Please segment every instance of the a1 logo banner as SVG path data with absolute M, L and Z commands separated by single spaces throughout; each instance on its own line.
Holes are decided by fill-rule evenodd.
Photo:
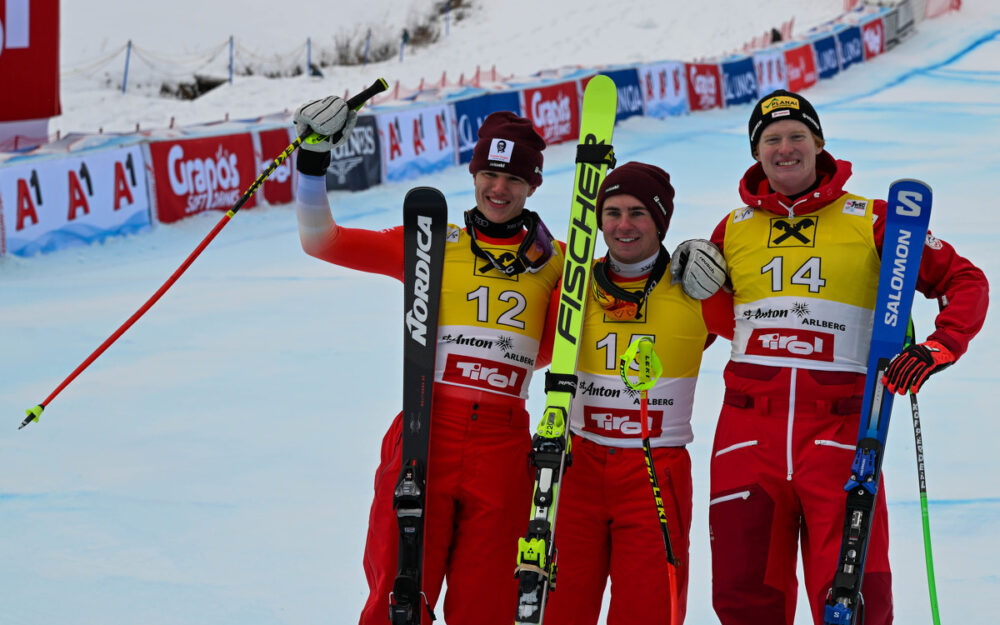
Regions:
M 678 62 L 668 62 L 642 66 L 637 69 L 638 73 L 640 86 L 645 103 L 646 115 L 658 118 L 686 114 L 689 110 L 687 95 L 687 87 L 685 77 L 685 64 Z
M 580 97 L 576 80 L 543 87 L 523 89 L 522 93 L 523 101 L 522 107 L 528 117 L 533 123 L 536 130 L 543 138 L 548 145 L 577 139 L 579 134 L 580 118 Z
M 816 65 L 812 45 L 807 43 L 797 46 L 785 49 L 785 64 L 789 90 L 793 92 L 799 92 L 817 83 L 817 76 Z
M 394 112 L 381 113 L 377 117 L 384 164 L 383 168 L 385 181 L 390 182 L 411 179 L 443 169 L 455 163 L 456 155 L 453 134 L 454 127 L 453 114 L 450 106 L 443 104 L 427 107 L 409 108 Z
M 716 108 L 721 108 L 723 104 L 722 95 L 721 77 L 718 65 L 714 64 L 703 64 L 689 63 L 685 64 L 689 103 L 692 111 Z
M 160 222 L 168 223 L 209 210 L 230 210 L 241 197 L 244 189 L 256 179 L 253 143 L 250 133 L 153 142 L 149 144 L 157 217 Z M 247 201 L 243 208 L 256 206 L 255 195 Z
M 785 54 L 780 50 L 768 50 L 754 53 L 753 58 L 758 84 L 758 94 L 768 94 L 775 90 L 788 88 L 787 75 L 785 64 Z
M 69 157 L 54 161 L 44 160 L 0 168 L 0 207 L 5 245 L 6 252 L 23 256 L 52 251 L 68 246 L 101 241 L 110 236 L 144 231 L 150 227 L 150 215 L 144 161 L 141 148 L 134 146 L 129 148 L 92 152 L 80 157 Z

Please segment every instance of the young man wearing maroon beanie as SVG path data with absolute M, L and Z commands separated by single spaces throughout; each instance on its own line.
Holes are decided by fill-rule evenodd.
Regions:
M 597 624 L 607 579 L 612 581 L 607 624 L 670 623 L 672 599 L 669 594 L 667 557 L 642 446 L 639 394 L 625 388 L 619 373 L 618 358 L 638 336 L 652 337 L 664 374 L 648 392 L 649 436 L 677 570 L 679 592 L 677 608 L 682 621 L 686 605 L 689 535 L 692 501 L 691 462 L 685 446 L 694 440 L 690 423 L 696 382 L 704 347 L 710 334 L 732 335 L 732 300 L 723 290 L 703 302 L 686 295 L 680 284 L 672 284 L 668 272 L 671 259 L 662 244 L 673 210 L 674 191 L 667 173 L 656 166 L 631 161 L 609 172 L 599 191 L 595 209 L 609 254 L 594 265 L 591 295 L 586 307 L 578 365 L 579 387 L 570 412 L 573 462 L 563 478 L 555 540 L 559 558 L 558 588 L 550 594 L 545 623 L 587 625 Z M 704 244 L 691 265 L 722 260 L 709 243 Z M 709 289 L 715 294 L 721 282 Z M 724 266 L 715 273 L 725 276 Z
M 797 596 L 796 559 L 801 545 L 805 585 L 815 624 L 823 624 L 825 602 L 837 568 L 844 526 L 846 483 L 855 454 L 885 227 L 886 201 L 855 196 L 843 189 L 853 171 L 849 162 L 835 159 L 826 150 L 822 127 L 814 107 L 799 94 L 780 89 L 761 98 L 752 109 L 748 130 L 754 165 L 745 172 L 738 189 L 744 205 L 728 213 L 711 237 L 726 258 L 734 300 L 735 333 L 731 358 L 724 372 L 726 388 L 712 453 L 710 520 L 713 564 L 713 605 L 722 625 L 793 624 Z M 945 368 L 961 356 L 984 323 L 989 289 L 984 273 L 949 245 L 927 233 L 916 289 L 941 303 L 934 330 L 924 342 L 907 348 L 892 361 L 883 382 L 888 392 L 917 392 L 928 376 Z M 865 625 L 888 625 L 893 619 L 885 489 L 879 487 L 863 581 Z
M 515 618 L 517 582 L 512 572 L 531 497 L 529 416 L 524 407 L 533 370 L 547 365 L 551 355 L 540 352 L 554 289 L 561 277 L 563 253 L 537 215 L 524 206 L 542 180 L 544 142 L 528 120 L 507 112 L 496 112 L 483 122 L 470 166 L 475 192 L 475 207 L 465 212 L 465 226 L 448 225 L 439 318 L 424 529 L 423 586 L 427 604 L 421 622 L 428 623 L 445 578 L 444 620 L 456 624 L 510 625 Z M 332 97 L 306 104 L 293 116 L 298 135 L 309 129 L 334 139 L 318 144 L 303 143 L 298 159 L 297 215 L 302 246 L 308 254 L 334 264 L 403 279 L 403 228 L 375 231 L 347 228 L 334 223 L 324 179 L 334 141 L 345 141 L 357 118 L 341 98 Z M 389 624 L 390 595 L 397 572 L 398 524 L 392 501 L 401 461 L 401 417 L 397 414 L 382 443 L 381 464 L 376 474 L 364 563 L 370 592 L 360 619 L 361 625 Z M 498 374 L 480 377 L 473 372 L 492 367 Z

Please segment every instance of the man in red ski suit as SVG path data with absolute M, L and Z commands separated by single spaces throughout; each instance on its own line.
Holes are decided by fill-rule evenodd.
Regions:
M 711 236 L 727 260 L 734 301 L 735 330 L 731 358 L 724 372 L 726 389 L 715 438 L 711 467 L 710 525 L 713 559 L 713 605 L 723 625 L 793 622 L 797 594 L 796 553 L 801 540 L 805 583 L 815 623 L 823 623 L 823 608 L 838 562 L 845 512 L 845 491 L 856 444 L 883 239 L 886 203 L 849 194 L 843 188 L 851 174 L 851 165 L 826 153 L 819 118 L 807 99 L 781 89 L 762 98 L 753 109 L 749 125 L 751 151 L 757 163 L 744 174 L 738 191 L 746 205 L 727 214 Z M 927 233 L 916 289 L 941 305 L 932 334 L 924 342 L 906 349 L 892 361 L 885 382 L 891 392 L 917 391 L 928 375 L 956 361 L 983 325 L 988 302 L 988 285 L 983 272 L 944 242 Z M 866 625 L 886 625 L 893 620 L 884 487 L 879 489 L 863 583 Z
M 672 283 L 668 271 L 671 258 L 662 244 L 673 212 L 674 191 L 666 172 L 652 165 L 630 161 L 609 173 L 600 188 L 596 204 L 598 222 L 609 250 L 606 258 L 595 263 L 580 342 L 578 390 L 570 414 L 573 462 L 563 477 L 555 538 L 559 561 L 558 586 L 549 596 L 544 622 L 556 625 L 597 625 L 608 576 L 612 582 L 608 624 L 670 623 L 671 612 L 667 557 L 642 445 L 639 394 L 628 390 L 620 377 L 618 359 L 636 337 L 651 336 L 663 366 L 663 374 L 648 392 L 649 436 L 672 548 L 676 562 L 679 616 L 682 623 L 686 607 L 689 535 L 692 504 L 691 462 L 686 446 L 693 441 L 691 418 L 696 383 L 703 350 L 710 332 L 732 338 L 732 297 L 722 290 L 703 302 L 686 295 L 681 285 Z M 721 256 L 708 242 L 703 242 L 721 264 Z M 715 289 L 726 279 L 723 271 Z
M 515 616 L 517 583 L 511 572 L 531 495 L 529 416 L 524 406 L 533 369 L 546 365 L 552 354 L 539 353 L 552 293 L 561 276 L 564 255 L 536 214 L 524 208 L 527 199 L 541 183 L 544 142 L 528 120 L 507 112 L 492 113 L 483 123 L 469 168 L 474 180 L 476 207 L 465 213 L 466 227 L 448 225 L 438 328 L 424 531 L 423 586 L 427 604 L 421 621 L 428 624 L 444 579 L 448 579 L 443 616 L 452 625 L 511 625 Z M 298 158 L 297 214 L 302 245 L 308 254 L 338 265 L 403 279 L 403 227 L 374 231 L 341 227 L 333 221 L 324 179 L 333 142 L 319 144 L 303 143 Z M 392 503 L 401 463 L 401 415 L 397 415 L 383 440 L 380 466 L 376 474 L 364 562 L 370 593 L 360 618 L 361 625 L 389 624 L 390 595 L 398 566 L 398 523 Z M 344 140 L 353 127 L 356 116 L 340 98 L 332 97 L 305 104 L 294 116 L 298 135 L 309 129 Z

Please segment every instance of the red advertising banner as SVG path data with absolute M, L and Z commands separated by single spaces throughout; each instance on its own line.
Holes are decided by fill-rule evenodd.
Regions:
M 251 134 L 242 134 L 153 142 L 149 144 L 150 159 L 157 214 L 160 222 L 168 223 L 208 210 L 229 210 L 256 178 L 254 153 Z M 251 197 L 243 208 L 254 207 L 255 198 Z
M 268 203 L 273 204 L 286 204 L 293 201 L 293 156 L 288 158 L 271 173 L 262 186 L 261 192 Z M 288 129 L 281 128 L 258 132 L 261 149 L 261 157 L 257 169 L 257 176 L 273 163 L 274 159 L 286 149 L 293 139 Z
M 702 64 L 686 63 L 685 68 L 685 74 L 687 85 L 690 110 L 695 111 L 722 107 L 722 98 L 721 77 L 718 65 L 714 64 Z
M 788 91 L 798 92 L 815 84 L 818 78 L 818 74 L 812 45 L 807 43 L 797 47 L 785 50 L 785 71 L 788 83 Z
M 961 9 L 961 0 L 927 0 L 925 7 L 925 18 L 935 18 L 940 16 L 951 10 L 957 11 Z
M 59 0 L 0 0 L 0 95 L 0 122 L 47 118 L 60 114 L 59 81 Z
M 543 87 L 524 89 L 522 109 L 533 123 L 536 130 L 549 145 L 577 139 L 579 134 L 580 116 L 580 107 L 579 94 L 576 80 Z
M 861 26 L 864 55 L 865 61 L 885 52 L 885 30 L 882 18 L 877 18 Z

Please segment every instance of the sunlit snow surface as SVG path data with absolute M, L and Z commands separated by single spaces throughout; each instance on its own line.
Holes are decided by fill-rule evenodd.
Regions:
M 287 207 L 241 211 L 162 301 L 50 405 L 39 422 L 17 432 L 25 409 L 35 405 L 155 291 L 222 216 L 202 215 L 146 233 L 42 256 L 0 259 L 0 341 L 5 363 L 0 383 L 0 515 L 0 623 L 27 625 L 352 623 L 367 593 L 360 562 L 381 435 L 400 406 L 400 289 L 397 282 L 317 262 L 300 251 L 293 210 Z M 995 189 L 1000 158 L 1000 13 L 984 0 L 966 3 L 962 13 L 919 25 L 921 32 L 890 53 L 809 90 L 834 156 L 854 162 L 851 192 L 881 197 L 891 180 L 904 177 L 925 179 L 935 191 L 932 231 L 979 264 L 990 278 L 999 275 L 1000 210 Z M 961 362 L 930 381 L 920 395 L 939 594 L 944 622 L 993 624 L 1000 563 L 998 457 L 996 314 L 992 314 Z M 667 247 L 693 236 L 707 236 L 726 211 L 738 205 L 737 181 L 750 162 L 746 130 L 749 106 L 658 121 L 634 117 L 615 129 L 618 160 L 645 160 L 668 169 L 678 193 Z M 884 469 L 889 503 L 897 623 L 929 623 L 912 429 L 906 401 L 897 401 Z M 706 355 L 696 399 L 694 461 L 695 513 L 692 534 L 689 624 L 717 623 L 712 611 L 707 516 L 709 454 L 728 350 L 720 341 Z M 424 183 L 444 190 L 454 222 L 473 201 L 468 171 L 458 166 L 440 174 L 359 193 L 331 195 L 340 223 L 376 229 L 400 223 L 400 201 L 407 187 Z M 545 182 L 530 202 L 559 237 L 566 232 L 573 147 L 561 144 L 546 150 Z M 921 338 L 930 330 L 936 305 L 918 297 L 914 319 Z M 532 387 L 532 415 L 541 414 L 541 376 Z M 802 592 L 798 622 L 809 622 Z M 289 107 L 298 104 L 295 90 L 286 90 Z

